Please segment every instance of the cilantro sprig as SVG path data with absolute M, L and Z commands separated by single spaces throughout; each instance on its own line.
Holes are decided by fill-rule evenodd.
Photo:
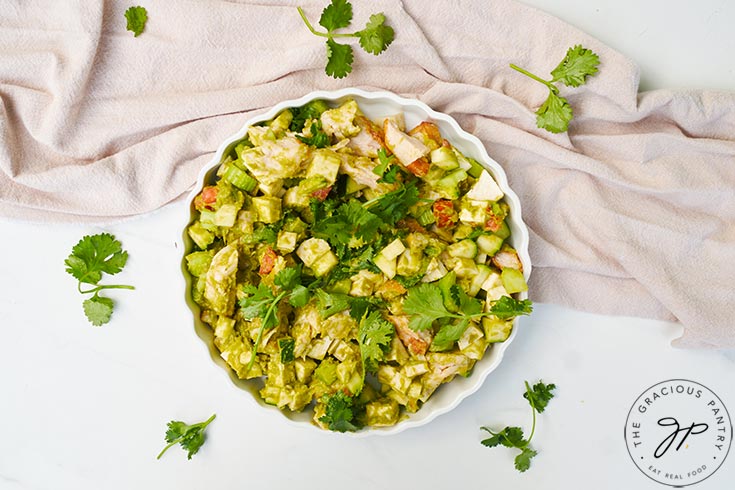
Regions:
M 135 6 L 127 9 L 124 14 L 127 22 L 126 29 L 134 33 L 134 37 L 138 37 L 143 32 L 148 18 L 147 11 L 144 7 L 139 6 Z
M 560 96 L 558 87 L 552 84 L 559 82 L 570 87 L 577 87 L 586 83 L 587 76 L 592 76 L 598 72 L 599 59 L 598 55 L 580 45 L 577 45 L 568 49 L 566 55 L 556 68 L 551 71 L 552 80 L 545 80 L 514 64 L 510 64 L 510 67 L 547 86 L 550 92 L 548 97 L 536 112 L 537 116 L 537 126 L 550 132 L 557 133 L 567 131 L 569 123 L 573 117 L 573 111 L 566 98 Z
M 205 429 L 215 418 L 217 414 L 213 414 L 210 418 L 203 422 L 189 425 L 181 421 L 170 421 L 167 425 L 168 429 L 165 435 L 165 439 L 168 444 L 164 448 L 158 455 L 156 459 L 160 459 L 167 450 L 178 442 L 184 450 L 188 451 L 188 459 L 191 459 L 194 454 L 196 454 L 205 441 Z
M 276 294 L 273 289 L 262 282 L 257 286 L 249 285 L 244 287 L 242 291 L 248 295 L 241 299 L 239 303 L 243 317 L 248 320 L 260 318 L 261 324 L 259 328 L 251 357 L 247 367 L 248 372 L 252 367 L 264 332 L 278 325 L 277 309 L 280 302 L 288 296 L 288 303 L 295 307 L 304 307 L 308 302 L 311 294 L 308 288 L 301 284 L 301 264 L 296 267 L 289 267 L 278 272 L 274 279 L 274 283 L 281 290 Z
M 365 372 L 376 372 L 378 362 L 383 361 L 386 353 L 389 350 L 391 342 L 395 333 L 395 329 L 393 325 L 384 319 L 379 311 L 374 311 L 365 315 L 360 323 L 358 330 L 358 340 L 360 347 L 362 361 L 363 381 L 364 384 Z
M 510 448 L 515 448 L 521 451 L 515 456 L 514 464 L 516 469 L 520 472 L 524 472 L 529 469 L 532 458 L 539 453 L 530 447 L 530 443 L 535 433 L 536 423 L 536 413 L 543 413 L 549 402 L 555 395 L 551 392 L 556 388 L 555 384 L 544 384 L 541 380 L 532 387 L 525 381 L 526 391 L 523 396 L 529 403 L 532 409 L 533 418 L 531 432 L 528 438 L 524 438 L 523 428 L 517 427 L 506 427 L 497 432 L 485 427 L 480 428 L 491 434 L 489 438 L 482 440 L 481 444 L 490 448 L 501 445 Z
M 488 311 L 484 312 L 481 300 L 469 297 L 460 286 L 452 286 L 451 292 L 459 307 L 459 311 L 455 313 L 448 310 L 445 305 L 443 295 L 440 287 L 432 283 L 425 283 L 410 289 L 404 303 L 404 311 L 411 316 L 409 327 L 417 331 L 431 329 L 436 321 L 456 319 L 460 320 L 460 324 L 466 326 L 471 319 L 480 318 L 484 316 L 495 316 L 502 319 L 506 319 L 521 315 L 529 315 L 532 311 L 532 304 L 530 300 L 517 300 L 509 296 L 504 296 L 494 302 Z M 443 335 L 449 338 L 457 335 L 448 335 L 452 332 L 447 332 Z M 437 336 L 441 333 L 445 325 L 437 334 Z M 459 335 L 464 332 L 463 328 Z
M 319 421 L 327 425 L 329 430 L 341 432 L 356 431 L 362 427 L 356 420 L 356 414 L 357 408 L 355 404 L 355 399 L 341 391 L 338 391 L 331 395 L 326 395 L 321 399 L 325 404 L 325 415 L 319 418 Z
M 132 286 L 126 285 L 99 285 L 103 273 L 111 275 L 119 273 L 127 263 L 128 253 L 122 249 L 121 243 L 112 235 L 108 233 L 84 236 L 73 248 L 72 252 L 65 261 L 66 271 L 78 280 L 78 291 L 82 294 L 94 294 L 83 302 L 83 309 L 89 321 L 95 326 L 100 326 L 109 322 L 114 308 L 114 303 L 112 299 L 99 295 L 100 291 L 107 289 L 136 289 Z M 82 284 L 97 286 L 86 290 L 82 290 Z
M 418 188 L 414 180 L 401 186 L 397 189 L 365 202 L 363 206 L 378 217 L 384 222 L 392 226 L 398 221 L 407 215 L 410 207 L 414 205 L 420 201 Z
M 373 173 L 379 176 L 381 178 L 377 182 L 391 184 L 396 182 L 397 175 L 400 167 L 395 162 L 395 155 L 387 155 L 385 149 L 381 148 L 378 152 L 379 163 L 373 168 Z
M 387 49 L 394 39 L 394 30 L 385 24 L 386 19 L 384 13 L 379 13 L 371 15 L 363 30 L 351 33 L 336 33 L 335 31 L 348 27 L 352 21 L 353 13 L 351 3 L 345 0 L 331 0 L 330 4 L 322 12 L 319 23 L 327 32 L 317 31 L 308 20 L 301 7 L 297 8 L 302 19 L 312 34 L 326 38 L 327 63 L 325 69 L 326 73 L 334 78 L 343 78 L 351 72 L 354 59 L 352 47 L 349 45 L 337 43 L 335 38 L 358 38 L 360 46 L 367 52 L 377 56 Z

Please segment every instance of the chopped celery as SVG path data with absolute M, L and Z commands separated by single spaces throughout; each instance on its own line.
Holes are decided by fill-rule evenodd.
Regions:
M 484 168 L 481 164 L 474 159 L 469 157 L 466 157 L 472 166 L 467 170 L 468 174 L 474 178 L 479 178 L 483 172 Z
M 418 223 L 424 227 L 434 223 L 436 220 L 436 218 L 431 207 L 425 208 L 421 214 L 417 218 Z
M 256 180 L 247 174 L 247 172 L 241 169 L 235 163 L 230 163 L 226 165 L 222 178 L 245 192 L 251 192 L 256 188 L 258 184 Z

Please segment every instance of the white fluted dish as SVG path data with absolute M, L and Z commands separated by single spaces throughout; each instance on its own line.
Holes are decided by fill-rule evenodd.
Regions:
M 532 270 L 528 249 L 529 236 L 527 228 L 522 220 L 521 205 L 517 196 L 509 187 L 506 175 L 501 166 L 489 156 L 480 140 L 462 129 L 456 121 L 448 115 L 437 112 L 418 100 L 404 98 L 389 92 L 381 91 L 372 92 L 351 88 L 334 91 L 314 91 L 298 99 L 281 102 L 266 112 L 248 120 L 240 130 L 222 143 L 213 158 L 200 172 L 196 184 L 186 200 L 189 205 L 186 215 L 182 220 L 180 243 L 184 256 L 193 250 L 193 244 L 186 231 L 186 227 L 195 219 L 194 199 L 204 186 L 213 182 L 223 155 L 237 141 L 244 137 L 249 126 L 274 118 L 283 109 L 300 106 L 316 99 L 322 99 L 335 106 L 350 98 L 355 99 L 361 110 L 368 118 L 376 120 L 402 111 L 406 121 L 406 127 L 410 128 L 425 120 L 431 120 L 440 128 L 442 136 L 451 142 L 462 153 L 477 160 L 489 171 L 505 194 L 505 200 L 510 208 L 508 223 L 511 230 L 510 244 L 516 249 L 523 265 L 524 275 L 527 281 Z M 518 334 L 518 317 L 510 336 L 505 342 L 492 344 L 483 358 L 477 362 L 470 376 L 466 378 L 459 376 L 450 382 L 442 385 L 416 413 L 410 414 L 394 426 L 364 429 L 354 433 L 346 433 L 354 437 L 395 434 L 407 429 L 424 425 L 439 416 L 452 410 L 464 399 L 479 389 L 487 377 L 499 365 L 508 346 Z M 264 402 L 258 392 L 263 383 L 257 380 L 240 380 L 221 357 L 213 342 L 213 331 L 200 320 L 200 308 L 191 298 L 192 279 L 187 270 L 182 256 L 183 291 L 185 300 L 193 314 L 193 330 L 208 349 L 211 358 L 231 379 L 234 387 L 247 392 L 257 406 L 296 426 L 322 431 L 311 423 L 312 411 L 308 409 L 299 413 L 281 410 Z M 521 300 L 527 297 L 526 293 L 520 293 Z

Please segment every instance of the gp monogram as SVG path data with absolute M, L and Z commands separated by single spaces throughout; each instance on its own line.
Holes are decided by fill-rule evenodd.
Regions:
M 695 484 L 711 476 L 723 463 L 729 451 L 733 436 L 733 429 L 728 411 L 718 396 L 701 384 L 683 379 L 674 379 L 661 382 L 647 389 L 634 402 L 628 414 L 624 434 L 628 451 L 635 465 L 648 477 L 662 484 L 679 487 Z

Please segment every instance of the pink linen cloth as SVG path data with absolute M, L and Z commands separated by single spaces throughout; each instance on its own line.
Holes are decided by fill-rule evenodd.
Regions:
M 150 15 L 145 31 L 137 39 L 124 28 L 127 2 L 94 0 L 9 0 L 0 11 L 0 216 L 37 221 L 107 221 L 156 209 L 186 192 L 221 141 L 236 131 L 254 113 L 313 90 L 354 86 L 387 90 L 418 99 L 452 116 L 484 142 L 490 154 L 503 166 L 522 202 L 524 215 L 531 232 L 532 299 L 605 314 L 634 315 L 682 322 L 686 333 L 675 345 L 691 347 L 735 347 L 732 307 L 735 296 L 735 94 L 706 91 L 675 92 L 666 90 L 638 93 L 639 72 L 633 62 L 593 38 L 551 16 L 511 0 L 423 1 L 419 0 L 354 2 L 354 26 L 359 30 L 371 13 L 383 11 L 396 32 L 396 41 L 378 58 L 356 48 L 353 73 L 343 81 L 326 77 L 324 39 L 310 35 L 295 9 L 300 4 L 315 23 L 327 0 L 295 2 L 262 0 L 257 2 L 140 0 Z M 511 61 L 540 75 L 548 74 L 571 46 L 580 43 L 601 55 L 600 72 L 579 89 L 560 88 L 576 112 L 568 133 L 555 135 L 536 127 L 533 111 L 544 101 L 548 89 L 508 68 Z

